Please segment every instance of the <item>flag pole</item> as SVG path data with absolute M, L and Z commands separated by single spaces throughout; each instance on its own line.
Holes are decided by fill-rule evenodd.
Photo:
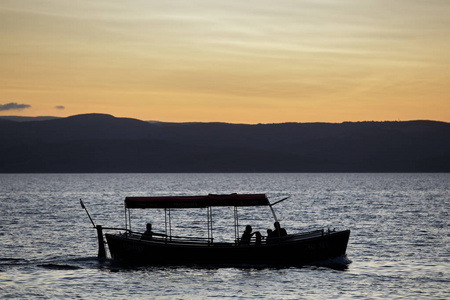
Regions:
M 85 210 L 94 228 L 96 228 L 97 232 L 99 248 L 98 254 L 98 258 L 104 258 L 106 257 L 105 244 L 103 239 L 102 226 L 100 225 L 95 225 L 95 224 L 91 217 L 82 200 L 83 199 L 80 199 L 80 203 L 81 207 Z
M 80 201 L 81 206 L 86 212 L 94 228 L 96 227 L 96 226 L 91 217 L 82 200 L 81 198 Z

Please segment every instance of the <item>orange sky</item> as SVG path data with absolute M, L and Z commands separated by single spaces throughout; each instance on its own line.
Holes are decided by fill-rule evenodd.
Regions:
M 216 121 L 236 123 L 324 122 L 428 119 L 450 122 L 450 0 L 299 0 L 295 1 L 249 0 L 188 1 L 116 0 L 1 0 L 0 8 L 0 115 L 45 116 L 66 116 L 93 112 L 149 120 L 182 122 L 193 121 Z

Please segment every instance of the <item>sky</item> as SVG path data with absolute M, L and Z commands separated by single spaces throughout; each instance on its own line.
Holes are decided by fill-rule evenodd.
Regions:
M 129 0 L 0 0 L 0 115 L 41 116 L 68 116 L 87 113 L 104 113 L 122 117 L 173 122 L 211 122 L 250 123 L 378 121 L 433 120 L 450 122 L 450 0 L 245 0 L 183 0 L 177 1 Z

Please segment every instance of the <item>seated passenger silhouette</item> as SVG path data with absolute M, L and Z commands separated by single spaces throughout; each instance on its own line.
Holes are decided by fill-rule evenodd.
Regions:
M 146 226 L 146 231 L 143 233 L 141 238 L 147 240 L 151 240 L 153 236 L 152 228 L 152 224 L 151 223 L 147 223 Z
M 151 223 L 147 223 L 146 226 L 146 231 L 142 234 L 141 239 L 147 240 L 151 240 L 155 234 L 156 237 L 157 236 L 167 237 L 167 235 L 166 234 L 156 233 L 152 231 L 152 225 Z
M 275 230 L 272 231 L 271 238 L 279 238 L 287 236 L 287 233 L 285 229 L 281 227 L 279 222 L 275 222 L 274 224 Z
M 240 245 L 248 245 L 250 244 L 251 238 L 254 234 L 256 238 L 255 244 L 261 244 L 261 235 L 259 231 L 255 232 L 252 233 L 252 229 L 251 225 L 247 225 L 243 234 L 239 242 Z

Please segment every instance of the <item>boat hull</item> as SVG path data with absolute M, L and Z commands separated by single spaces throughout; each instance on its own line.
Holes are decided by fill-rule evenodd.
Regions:
M 117 261 L 144 264 L 242 264 L 275 265 L 302 265 L 317 261 L 321 261 L 345 255 L 350 233 L 350 229 L 345 231 L 329 232 L 318 231 L 306 234 L 292 235 L 280 242 L 267 244 L 238 245 L 230 243 L 204 243 L 158 240 L 143 241 L 138 235 L 116 234 L 105 234 L 112 259 Z

